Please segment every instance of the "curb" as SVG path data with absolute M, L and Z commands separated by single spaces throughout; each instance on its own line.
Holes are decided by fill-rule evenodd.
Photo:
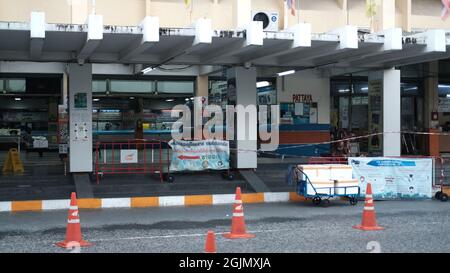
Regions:
M 123 208 L 167 207 L 178 206 L 202 206 L 228 204 L 234 204 L 235 194 L 215 194 L 211 195 L 197 195 L 175 196 L 149 197 L 110 198 L 77 199 L 79 209 Z M 0 202 L 0 212 L 44 211 L 53 210 L 59 210 L 68 209 L 70 204 L 70 199 L 62 200 L 44 200 L 22 201 L 12 201 Z M 252 193 L 242 194 L 242 199 L 243 203 L 263 203 L 286 202 L 302 202 L 306 200 L 304 197 L 299 196 L 294 192 L 268 192 L 264 193 Z

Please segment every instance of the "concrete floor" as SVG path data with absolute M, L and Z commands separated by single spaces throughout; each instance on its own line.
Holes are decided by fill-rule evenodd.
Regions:
M 80 252 L 149 252 L 166 253 L 203 252 L 206 232 L 211 229 L 217 233 L 217 252 L 255 252 L 259 253 L 278 252 L 371 252 L 372 246 L 379 247 L 379 252 L 450 252 L 450 202 L 429 201 L 380 201 L 375 204 L 379 225 L 386 227 L 384 231 L 360 231 L 351 227 L 360 223 L 363 203 L 353 207 L 342 201 L 333 201 L 329 208 L 316 207 L 309 203 L 245 204 L 244 208 L 248 230 L 256 234 L 256 238 L 241 240 L 226 240 L 220 234 L 229 231 L 231 220 L 231 206 L 189 207 L 126 209 L 84 210 L 80 212 L 83 237 L 95 245 L 84 249 Z M 53 211 L 37 213 L 0 213 L 0 252 L 68 252 L 52 244 L 64 239 L 67 211 Z

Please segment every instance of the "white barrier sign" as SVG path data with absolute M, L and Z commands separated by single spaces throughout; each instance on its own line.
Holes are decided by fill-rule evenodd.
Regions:
M 120 152 L 120 163 L 126 164 L 137 163 L 138 163 L 138 150 L 134 149 L 122 149 Z
M 368 182 L 372 183 L 373 196 L 377 199 L 392 199 L 407 198 L 420 199 L 432 197 L 432 182 L 433 176 L 432 174 L 433 166 L 432 158 L 420 159 L 385 158 L 381 157 L 368 158 L 354 157 L 349 159 L 349 163 L 353 169 L 353 177 L 359 180 L 361 189 L 361 195 L 364 196 Z

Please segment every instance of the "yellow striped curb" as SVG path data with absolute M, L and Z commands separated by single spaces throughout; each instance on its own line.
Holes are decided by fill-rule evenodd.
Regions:
M 81 198 L 77 200 L 79 209 L 121 208 L 137 208 L 175 206 L 205 206 L 223 204 L 232 204 L 234 200 L 234 194 L 214 194 L 210 195 L 198 195 L 176 196 L 146 197 L 112 198 L 95 198 L 85 199 Z M 50 210 L 69 209 L 70 199 L 63 200 L 42 200 L 20 201 L 12 201 L 0 202 L 0 212 L 44 211 Z M 260 203 L 283 202 L 302 202 L 307 199 L 299 196 L 294 192 L 269 192 L 267 193 L 248 193 L 242 194 L 243 203 Z

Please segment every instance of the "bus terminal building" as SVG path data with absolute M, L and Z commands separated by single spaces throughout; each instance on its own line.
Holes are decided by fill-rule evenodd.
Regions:
M 441 18 L 442 1 L 410 0 L 379 0 L 373 15 L 367 17 L 365 1 L 353 0 L 299 1 L 294 13 L 286 8 L 285 0 L 192 0 L 187 6 L 185 1 L 143 0 L 66 0 L 37 1 L 25 0 L 0 0 L 0 143 L 2 164 L 10 148 L 17 148 L 25 169 L 22 175 L 1 175 L 0 200 L 62 197 L 74 189 L 85 197 L 112 197 L 181 194 L 209 194 L 230 192 L 237 185 L 250 192 L 287 191 L 284 178 L 286 163 L 305 163 L 311 158 L 360 156 L 401 157 L 445 156 L 450 151 L 450 74 L 450 21 Z M 223 172 L 224 181 L 213 172 L 182 172 L 166 185 L 169 176 L 171 132 L 180 117 L 174 114 L 176 104 L 193 109 L 198 101 L 201 106 L 216 105 L 225 111 L 227 105 L 257 106 L 278 106 L 278 113 L 269 120 L 269 125 L 277 124 L 278 146 L 269 151 L 261 151 L 261 121 L 237 113 L 233 129 L 224 123 L 223 130 L 234 130 L 235 138 L 230 141 L 229 165 L 233 172 Z M 151 165 L 143 168 L 122 167 L 123 163 L 142 160 Z M 108 167 L 99 175 L 99 168 L 108 162 Z

